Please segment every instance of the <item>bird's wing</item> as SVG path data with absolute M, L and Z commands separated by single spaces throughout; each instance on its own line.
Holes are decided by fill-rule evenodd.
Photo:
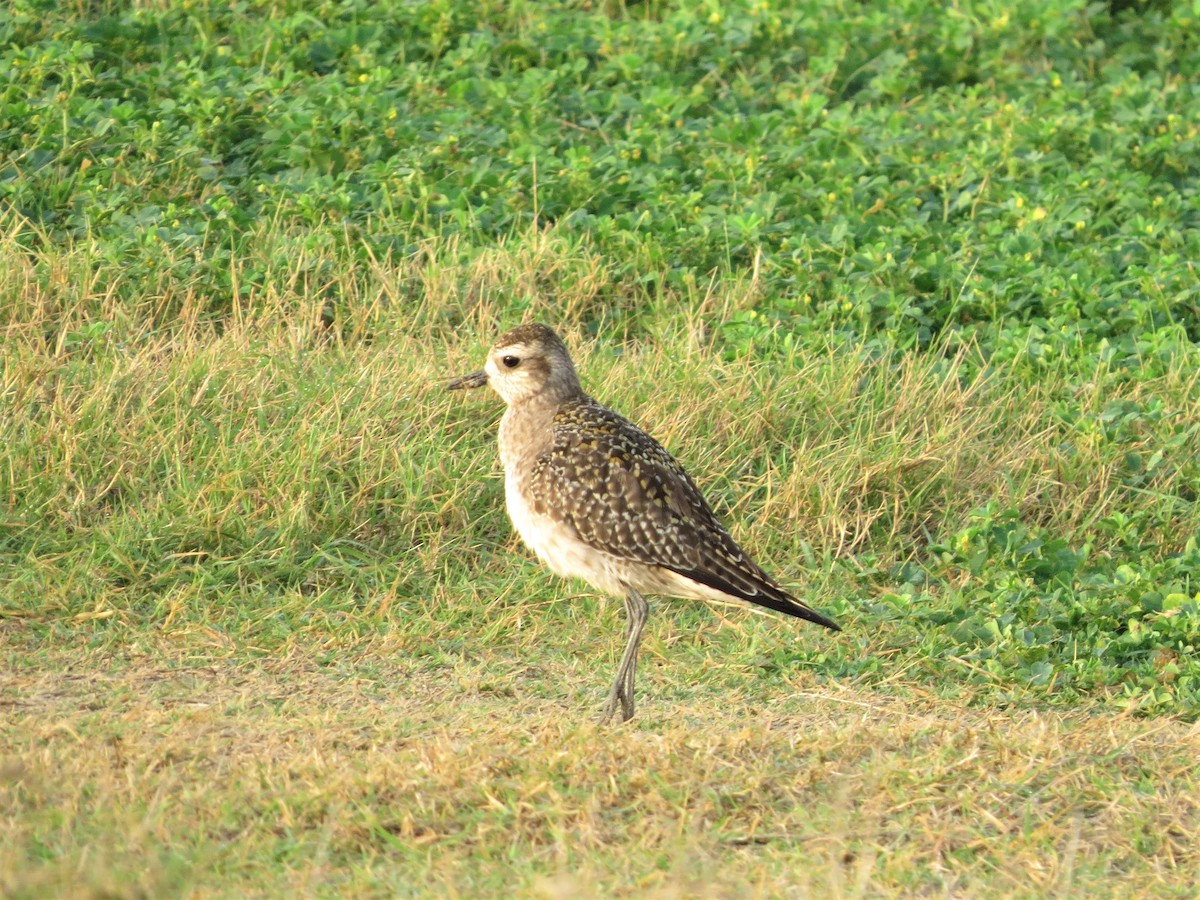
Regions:
M 551 516 L 573 529 L 580 540 L 613 556 L 667 569 L 734 597 L 835 628 L 833 623 L 786 593 L 741 549 L 717 519 L 690 476 L 658 442 L 613 411 L 588 400 L 566 406 L 555 417 L 553 446 L 539 457 L 527 486 L 534 511 Z

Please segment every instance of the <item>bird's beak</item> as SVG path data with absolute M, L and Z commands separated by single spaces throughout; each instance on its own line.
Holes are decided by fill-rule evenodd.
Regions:
M 486 371 L 481 370 L 455 379 L 445 386 L 447 390 L 455 390 L 472 388 L 478 388 L 484 386 L 488 380 L 488 376 Z

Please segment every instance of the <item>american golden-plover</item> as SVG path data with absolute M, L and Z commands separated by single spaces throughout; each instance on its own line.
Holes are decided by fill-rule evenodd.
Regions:
M 838 630 L 840 626 L 788 594 L 743 551 L 716 518 L 689 474 L 657 441 L 629 421 L 585 395 L 565 344 L 553 330 L 541 324 L 526 324 L 505 333 L 491 349 L 484 369 L 452 381 L 449 390 L 491 386 L 508 405 L 499 427 L 499 451 L 505 474 L 507 510 L 522 540 L 559 576 L 581 578 L 603 593 L 624 596 L 627 619 L 627 642 L 602 718 L 610 720 L 620 706 L 623 721 L 634 714 L 634 682 L 639 643 L 649 610 L 642 593 L 721 601 L 741 600 Z

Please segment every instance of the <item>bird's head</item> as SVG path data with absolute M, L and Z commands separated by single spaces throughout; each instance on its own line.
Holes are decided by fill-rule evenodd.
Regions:
M 565 344 L 552 329 L 540 324 L 526 324 L 513 329 L 499 338 L 490 351 L 484 369 L 456 379 L 446 386 L 451 390 L 491 386 L 509 406 L 540 397 L 559 402 L 582 393 L 578 377 Z

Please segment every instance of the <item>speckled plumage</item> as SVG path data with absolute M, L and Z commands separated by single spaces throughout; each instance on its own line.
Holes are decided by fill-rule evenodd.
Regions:
M 619 703 L 626 719 L 633 715 L 633 683 L 638 643 L 647 610 L 639 592 L 715 600 L 743 600 L 836 629 L 837 625 L 783 591 L 738 545 L 718 521 L 688 473 L 655 439 L 621 416 L 584 394 L 564 343 L 548 327 L 524 324 L 501 337 L 490 352 L 486 369 L 455 381 L 450 388 L 490 385 L 509 403 L 498 434 L 505 474 L 508 511 L 516 529 L 534 552 L 559 575 L 582 578 L 603 592 L 625 596 L 630 625 L 628 644 L 605 714 L 611 717 Z

